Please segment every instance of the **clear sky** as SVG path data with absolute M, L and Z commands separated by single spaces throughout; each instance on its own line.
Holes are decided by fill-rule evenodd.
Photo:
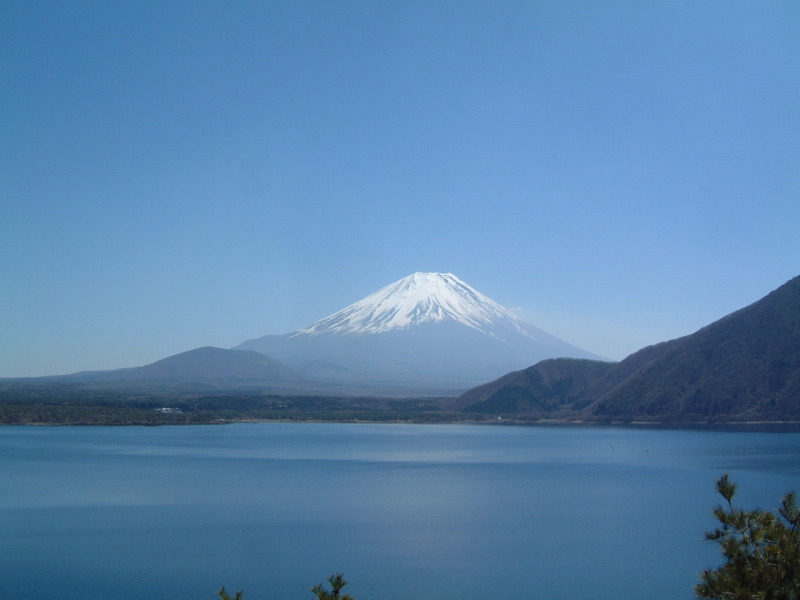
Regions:
M 0 376 L 31 376 L 142 365 L 199 346 L 233 347 L 246 339 L 303 328 L 415 270 L 451 272 L 540 328 L 589 351 L 617 360 L 649 344 L 685 335 L 762 297 L 800 272 L 800 3 L 795 1 L 378 1 L 0 1 Z

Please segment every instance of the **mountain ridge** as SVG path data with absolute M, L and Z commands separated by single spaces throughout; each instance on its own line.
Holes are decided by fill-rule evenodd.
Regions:
M 702 328 L 692 334 L 643 348 L 615 364 L 591 374 L 588 361 L 578 361 L 572 366 L 584 383 L 583 389 L 559 396 L 557 387 L 569 383 L 563 378 L 554 378 L 547 385 L 535 379 L 559 367 L 560 361 L 547 361 L 468 391 L 458 399 L 462 409 L 490 413 L 497 409 L 510 410 L 546 418 L 571 412 L 571 417 L 595 420 L 700 421 L 711 419 L 754 420 L 800 420 L 800 279 L 798 275 L 761 299 Z M 560 398 L 560 404 L 544 409 L 553 398 Z
M 476 385 L 550 356 L 593 356 L 531 325 L 449 273 L 414 273 L 307 327 L 289 334 L 262 336 L 231 349 L 204 347 L 177 354 L 144 366 L 104 371 L 91 371 L 41 378 L 40 382 L 64 382 L 98 388 L 186 390 L 263 390 L 271 393 L 386 396 L 391 397 L 453 397 Z
M 280 362 L 256 352 L 241 350 L 231 350 L 207 346 L 172 355 L 142 366 L 100 371 L 84 371 L 66 375 L 52 376 L 32 379 L 60 383 L 76 382 L 96 386 L 155 388 L 206 389 L 239 389 L 245 387 L 259 387 L 268 386 L 277 389 L 293 389 L 308 382 L 298 373 Z
M 396 328 L 378 335 L 358 334 L 340 336 L 322 333 L 304 338 L 330 344 L 329 360 L 306 358 L 305 369 L 329 374 L 330 380 L 316 380 L 258 352 L 205 347 L 177 354 L 141 367 L 36 378 L 0 378 L 0 391 L 13 401 L 38 402 L 61 398 L 68 403 L 80 397 L 121 394 L 136 398 L 142 390 L 179 399 L 188 393 L 211 393 L 243 398 L 242 394 L 317 397 L 315 418 L 327 418 L 327 402 L 353 410 L 367 410 L 376 396 L 400 398 L 427 397 L 420 418 L 493 421 L 500 417 L 524 422 L 553 421 L 689 423 L 708 422 L 800 422 L 800 275 L 745 308 L 739 309 L 689 335 L 643 348 L 618 363 L 576 358 L 551 358 L 489 378 L 451 394 L 454 373 L 443 373 L 437 359 L 445 348 L 461 366 L 475 360 L 477 346 L 482 363 L 471 363 L 475 375 L 500 368 L 499 363 L 487 367 L 485 349 L 501 341 L 456 321 L 430 319 L 413 327 Z M 351 378 L 354 370 L 335 361 L 347 358 L 353 349 L 364 351 L 379 365 L 389 364 L 389 371 L 373 373 L 375 379 Z M 420 368 L 426 383 L 413 388 L 408 381 L 420 376 Z M 399 339 L 404 350 L 412 352 L 409 361 L 397 354 Z M 304 399 L 290 413 L 304 417 Z M 337 404 L 332 398 L 350 397 L 353 401 Z M 286 337 L 267 335 L 285 345 Z M 284 400 L 267 400 L 280 409 Z

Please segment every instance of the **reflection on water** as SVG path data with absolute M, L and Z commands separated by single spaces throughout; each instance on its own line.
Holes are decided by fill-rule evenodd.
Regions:
M 739 483 L 742 504 L 773 507 L 788 488 L 800 488 L 800 434 L 794 431 L 778 433 L 709 429 L 681 430 L 598 427 L 529 427 L 285 424 L 250 424 L 224 426 L 144 428 L 0 428 L 0 585 L 9 597 L 56 600 L 90 597 L 137 600 L 145 596 L 212 600 L 218 587 L 245 588 L 248 598 L 309 598 L 308 587 L 340 570 L 352 581 L 349 589 L 359 600 L 477 598 L 636 598 L 690 599 L 698 571 L 717 562 L 716 549 L 702 539 L 702 531 L 713 526 L 714 480 L 725 470 Z

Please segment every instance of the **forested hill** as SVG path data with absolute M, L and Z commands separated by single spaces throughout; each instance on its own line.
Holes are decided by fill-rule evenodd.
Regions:
M 599 420 L 682 422 L 691 421 L 800 420 L 800 277 L 796 277 L 762 299 L 690 335 L 642 349 L 617 364 L 563 359 L 544 362 L 468 392 L 461 397 L 459 404 L 465 411 L 499 414 L 525 414 L 542 418 L 579 418 Z

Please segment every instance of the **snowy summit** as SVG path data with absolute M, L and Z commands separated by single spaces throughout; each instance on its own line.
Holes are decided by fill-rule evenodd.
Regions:
M 376 334 L 398 329 L 403 329 L 426 322 L 455 321 L 494 337 L 498 324 L 525 332 L 527 325 L 508 309 L 482 294 L 451 273 L 427 273 L 417 272 L 387 286 L 306 328 L 299 331 L 294 335 L 331 333 L 342 334 Z
M 306 328 L 282 335 L 268 335 L 242 342 L 236 349 L 259 352 L 290 367 L 307 379 L 322 382 L 332 382 L 351 393 L 442 394 L 467 389 L 546 359 L 559 357 L 598 358 L 522 320 L 509 310 L 450 273 L 428 273 L 418 272 L 392 283 Z

